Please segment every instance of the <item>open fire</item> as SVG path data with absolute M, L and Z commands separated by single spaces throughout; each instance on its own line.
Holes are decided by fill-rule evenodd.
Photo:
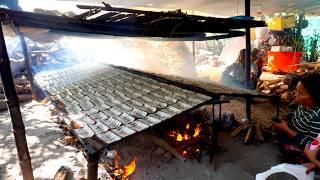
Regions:
M 197 124 L 195 128 L 193 129 L 194 130 L 190 129 L 190 125 L 189 122 L 186 126 L 183 134 L 179 133 L 179 130 L 174 130 L 169 132 L 169 136 L 174 138 L 175 140 L 179 142 L 186 141 L 190 140 L 191 138 L 195 138 L 199 137 L 200 133 L 202 129 L 201 130 L 200 124 Z
M 175 148 L 178 153 L 184 157 L 191 159 L 196 159 L 199 161 L 201 160 L 201 156 L 203 151 L 210 151 L 211 145 L 212 143 L 210 138 L 211 134 L 209 126 L 206 121 L 207 120 L 202 119 L 201 114 L 197 113 L 188 113 L 188 115 L 182 117 L 178 117 L 175 122 L 177 123 L 172 123 L 170 127 L 166 129 L 163 135 L 164 139 L 174 148 Z M 173 127 L 172 124 L 176 124 Z
M 136 156 L 129 164 L 125 166 L 121 166 L 120 163 L 121 156 L 117 153 L 114 159 L 113 164 L 111 163 L 102 164 L 105 169 L 106 169 L 108 173 L 112 178 L 114 180 L 128 180 L 131 174 L 132 174 L 135 172 L 138 159 Z

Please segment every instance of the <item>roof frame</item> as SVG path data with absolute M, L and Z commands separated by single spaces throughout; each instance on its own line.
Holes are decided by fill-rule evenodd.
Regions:
M 197 41 L 210 40 L 240 36 L 244 36 L 245 32 L 238 30 L 240 29 L 256 27 L 262 27 L 266 25 L 264 21 L 258 21 L 242 19 L 208 17 L 193 15 L 189 15 L 181 12 L 181 10 L 162 12 L 146 11 L 122 8 L 114 8 L 107 4 L 103 6 L 89 6 L 77 5 L 78 8 L 88 10 L 84 13 L 73 17 L 48 15 L 29 12 L 17 11 L 0 8 L 0 17 L 2 21 L 6 20 L 12 21 L 15 26 L 21 27 L 25 26 L 30 27 L 48 29 L 53 32 L 64 32 L 107 35 L 133 37 L 151 37 L 166 38 L 172 40 L 193 40 Z M 98 15 L 101 11 L 105 14 Z M 215 35 L 206 35 L 209 33 L 214 34 Z

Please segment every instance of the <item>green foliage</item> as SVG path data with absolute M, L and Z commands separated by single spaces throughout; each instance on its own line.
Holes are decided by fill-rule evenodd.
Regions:
M 295 35 L 292 40 L 293 42 L 293 48 L 294 52 L 303 52 L 304 48 L 304 40 L 303 36 L 299 35 Z
M 309 36 L 306 41 L 306 60 L 309 62 L 313 62 L 317 61 L 318 58 L 320 54 L 319 50 L 320 40 L 320 35 L 318 34 L 314 34 L 316 35 Z

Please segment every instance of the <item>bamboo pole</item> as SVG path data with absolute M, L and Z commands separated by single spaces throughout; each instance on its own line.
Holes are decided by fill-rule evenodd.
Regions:
M 0 26 L 0 71 L 2 83 L 8 109 L 11 117 L 13 132 L 15 140 L 19 162 L 22 173 L 24 180 L 30 180 L 34 179 L 32 169 L 31 160 L 28 149 L 25 133 L 25 128 L 20 110 L 19 103 L 15 88 L 10 66 L 10 62 L 7 51 L 3 32 L 1 23 Z

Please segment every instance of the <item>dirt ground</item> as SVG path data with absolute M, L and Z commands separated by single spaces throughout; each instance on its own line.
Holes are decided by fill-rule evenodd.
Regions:
M 80 170 L 81 166 L 77 161 L 76 157 L 78 150 L 71 146 L 66 146 L 63 140 L 63 135 L 56 122 L 56 117 L 51 115 L 48 107 L 33 101 L 22 105 L 21 106 L 21 111 L 26 129 L 26 133 L 29 150 L 32 160 L 32 164 L 34 172 L 34 177 L 37 179 L 52 179 L 60 166 L 65 165 L 73 167 L 74 171 L 76 172 Z M 18 163 L 15 144 L 13 134 L 11 130 L 11 120 L 7 112 L 0 112 L 0 119 L 1 128 L 0 133 L 0 179 L 12 180 L 15 179 L 22 179 L 20 175 L 20 168 Z
M 126 165 L 136 156 L 138 160 L 136 172 L 129 178 L 134 180 L 167 179 L 171 180 L 182 179 L 202 179 L 200 180 L 211 179 L 254 179 L 255 174 L 267 170 L 271 167 L 280 163 L 278 159 L 279 153 L 275 144 L 266 142 L 262 144 L 254 145 L 243 145 L 242 140 L 240 136 L 232 138 L 226 133 L 219 134 L 219 144 L 228 151 L 217 155 L 216 166 L 209 162 L 209 155 L 203 155 L 201 164 L 194 160 L 188 160 L 184 162 L 174 158 L 170 163 L 164 163 L 161 158 L 157 158 L 154 154 L 157 145 L 151 141 L 151 132 L 146 132 L 117 144 L 110 148 L 120 151 L 122 159 L 121 164 Z M 56 117 L 51 115 L 48 106 L 33 101 L 22 105 L 21 108 L 26 129 L 27 139 L 35 177 L 37 179 L 52 179 L 60 166 L 65 165 L 73 170 L 73 179 L 79 179 L 80 170 L 85 166 L 84 162 L 79 160 L 79 150 L 71 146 L 67 146 L 63 140 L 63 134 L 56 121 Z M 0 179 L 21 179 L 20 170 L 17 159 L 16 150 L 13 135 L 11 131 L 11 120 L 7 112 L 0 112 Z M 265 102 L 256 102 L 253 106 L 252 116 L 254 120 L 261 122 L 265 127 L 270 123 L 270 118 L 275 114 L 275 108 L 269 105 Z M 223 111 L 232 111 L 235 115 L 236 119 L 243 119 L 245 110 L 244 103 L 238 100 L 232 100 L 230 104 L 226 104 L 222 106 Z

